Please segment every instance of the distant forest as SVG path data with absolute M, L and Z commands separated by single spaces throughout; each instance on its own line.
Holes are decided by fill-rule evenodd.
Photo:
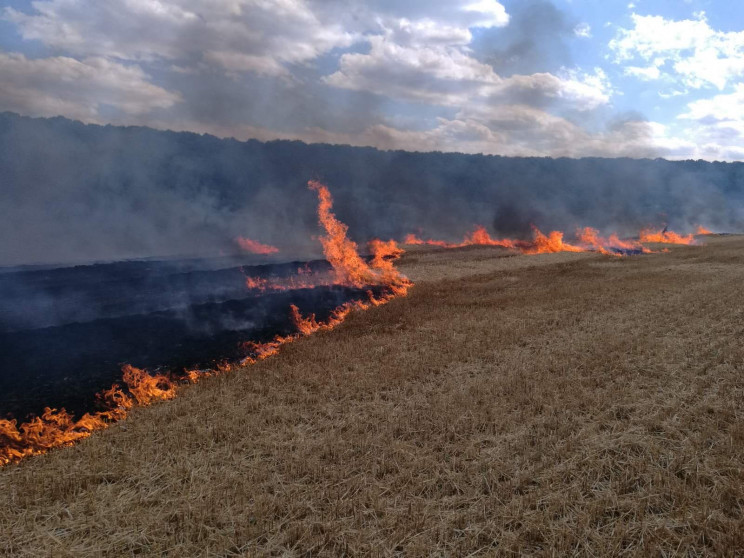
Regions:
M 579 226 L 592 226 L 607 232 L 634 233 L 642 226 L 655 225 L 688 232 L 697 223 L 717 231 L 741 231 L 744 226 L 744 163 L 586 158 L 581 159 L 519 158 L 434 152 L 424 153 L 285 141 L 240 141 L 190 133 L 177 133 L 146 128 L 87 125 L 63 118 L 39 119 L 0 112 L 0 266 L 19 263 L 79 261 L 177 254 L 224 254 L 237 249 L 234 239 L 238 235 L 273 244 L 287 251 L 311 250 L 317 233 L 314 194 L 306 189 L 307 180 L 320 179 L 332 189 L 339 217 L 350 226 L 350 235 L 361 243 L 373 237 L 400 239 L 410 231 L 428 237 L 459 239 L 476 224 L 484 225 L 494 235 L 529 236 L 531 223 L 542 229 L 563 229 L 569 233 Z

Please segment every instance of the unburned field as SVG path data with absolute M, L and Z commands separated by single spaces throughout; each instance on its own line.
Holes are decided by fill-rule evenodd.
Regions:
M 349 317 L 343 325 L 284 346 L 280 354 L 240 372 L 209 379 L 184 391 L 176 400 L 137 410 L 129 419 L 79 444 L 0 469 L 0 552 L 13 556 L 126 556 L 130 554 L 184 556 L 389 554 L 444 555 L 532 553 L 731 555 L 744 552 L 744 237 L 707 237 L 707 246 L 673 247 L 669 253 L 620 258 L 583 253 L 513 257 L 500 248 L 416 249 L 405 255 L 400 268 L 417 283 L 406 297 Z

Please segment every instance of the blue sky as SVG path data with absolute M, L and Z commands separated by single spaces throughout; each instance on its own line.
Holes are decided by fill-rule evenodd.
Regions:
M 224 137 L 269 139 L 282 138 L 373 146 L 385 149 L 437 150 L 510 155 L 667 157 L 673 159 L 744 160 L 744 4 L 710 0 L 644 0 L 599 2 L 595 0 L 407 0 L 106 0 L 10 0 L 0 4 L 0 108 L 33 116 L 61 115 L 91 123 L 133 124 L 210 133 Z

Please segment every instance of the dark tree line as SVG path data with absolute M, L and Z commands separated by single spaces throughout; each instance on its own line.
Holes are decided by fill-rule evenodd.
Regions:
M 459 239 L 474 224 L 485 224 L 494 234 L 527 235 L 531 223 L 545 229 L 572 229 L 579 225 L 630 234 L 642 226 L 669 224 L 672 229 L 686 230 L 699 223 L 721 231 L 741 230 L 744 219 L 744 167 L 741 163 L 587 158 L 582 159 L 518 158 L 433 152 L 424 153 L 285 141 L 239 141 L 189 133 L 164 132 L 146 128 L 85 125 L 62 118 L 34 119 L 2 112 L 0 120 L 0 264 L 212 252 L 232 249 L 235 235 L 255 237 L 263 241 L 302 249 L 315 232 L 314 195 L 305 188 L 308 179 L 319 179 L 331 186 L 339 216 L 350 225 L 353 236 L 361 241 L 373 236 L 397 239 L 410 232 Z

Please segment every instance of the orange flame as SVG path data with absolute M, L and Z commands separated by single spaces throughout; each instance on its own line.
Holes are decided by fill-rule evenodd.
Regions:
M 582 252 L 587 250 L 580 247 L 569 244 L 563 241 L 563 232 L 559 231 L 552 231 L 547 235 L 543 234 L 539 229 L 533 227 L 534 239 L 531 245 L 527 245 L 521 248 L 523 254 L 538 254 L 564 252 Z
M 679 235 L 679 234 L 672 231 L 662 230 L 657 230 L 648 228 L 642 230 L 639 236 L 640 242 L 647 243 L 656 243 L 675 244 L 690 245 L 694 243 L 694 235 L 691 234 L 686 236 Z
M 93 431 L 107 428 L 111 422 L 126 418 L 128 411 L 136 405 L 143 406 L 159 400 L 172 399 L 176 391 L 175 383 L 163 374 L 151 375 L 140 369 L 125 365 L 123 369 L 123 379 L 130 394 L 125 393 L 117 383 L 97 397 L 106 406 L 106 410 L 93 413 L 87 413 L 77 420 L 64 409 L 57 410 L 47 407 L 40 417 L 35 417 L 19 426 L 16 420 L 0 419 L 0 466 L 27 456 L 40 454 L 54 448 L 70 445 L 91 435 Z
M 350 312 L 384 304 L 396 297 L 405 295 L 412 283 L 395 269 L 393 263 L 403 252 L 394 241 L 372 240 L 369 245 L 373 257 L 368 265 L 358 253 L 356 244 L 346 238 L 347 227 L 332 214 L 332 199 L 327 188 L 320 183 L 311 182 L 310 187 L 318 192 L 320 201 L 318 212 L 320 221 L 328 234 L 321 239 L 327 258 L 332 265 L 337 279 L 345 280 L 345 284 L 357 286 L 369 285 L 386 287 L 387 292 L 377 296 L 368 290 L 368 302 L 350 301 L 336 308 L 325 323 L 318 322 L 313 314 L 304 318 L 296 306 L 291 307 L 291 317 L 297 329 L 296 335 L 277 336 L 272 340 L 264 343 L 246 342 L 242 347 L 251 354 L 240 361 L 240 365 L 249 365 L 277 354 L 283 345 L 321 330 L 331 329 L 343 322 Z M 150 374 L 141 369 L 126 364 L 123 368 L 123 379 L 126 391 L 117 383 L 97 396 L 105 410 L 93 413 L 87 413 L 77 420 L 64 409 L 45 409 L 42 415 L 19 425 L 16 420 L 0 419 L 0 466 L 56 448 L 70 445 L 91 435 L 93 431 L 107 428 L 113 422 L 125 419 L 132 408 L 175 398 L 178 386 L 176 380 L 165 374 Z M 231 371 L 235 367 L 228 363 L 220 363 L 212 370 L 185 370 L 183 381 L 194 384 L 204 378 Z M 268 281 L 249 278 L 245 281 L 256 288 L 265 288 Z M 309 275 L 309 268 L 300 268 L 297 275 Z
M 524 241 L 512 239 L 495 239 L 491 237 L 484 227 L 479 225 L 470 234 L 466 235 L 461 243 L 455 244 L 433 240 L 422 241 L 410 233 L 405 239 L 406 244 L 424 244 L 450 248 L 459 248 L 467 246 L 495 246 L 518 250 L 524 254 L 532 254 L 549 253 L 565 251 L 576 252 L 586 251 L 583 248 L 569 244 L 563 241 L 563 233 L 559 231 L 553 231 L 547 236 L 533 226 L 533 241 Z
M 709 230 L 700 224 L 697 228 L 696 233 L 698 235 L 709 235 L 716 234 Z
M 429 245 L 441 247 L 446 248 L 452 248 L 457 247 L 460 245 L 446 242 L 445 241 L 428 239 L 429 240 L 423 240 L 419 238 L 413 234 L 408 234 L 404 239 L 403 243 L 410 245 Z
M 273 246 L 261 243 L 257 241 L 239 236 L 234 240 L 242 250 L 250 253 L 263 255 L 267 255 L 279 252 L 279 249 Z
M 607 238 L 600 237 L 598 230 L 590 227 L 586 227 L 577 231 L 577 239 L 581 245 L 591 247 L 596 251 L 605 254 L 616 256 L 622 256 L 611 248 L 626 250 L 639 250 L 645 253 L 651 253 L 649 249 L 644 247 L 637 241 L 620 239 L 617 234 L 613 233 Z
M 479 225 L 475 227 L 474 231 L 469 235 L 464 238 L 462 245 L 474 245 L 497 246 L 508 248 L 516 248 L 516 242 L 510 239 L 495 239 L 491 237 L 484 227 Z

